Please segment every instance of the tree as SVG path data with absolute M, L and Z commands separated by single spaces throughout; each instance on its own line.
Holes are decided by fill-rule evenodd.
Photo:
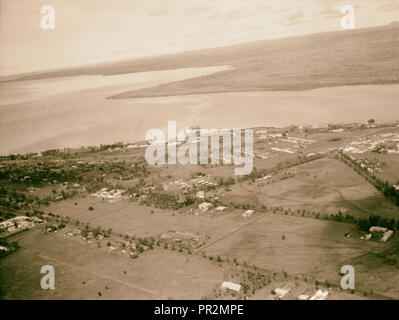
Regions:
M 375 124 L 375 119 L 369 119 L 368 122 L 369 125 Z

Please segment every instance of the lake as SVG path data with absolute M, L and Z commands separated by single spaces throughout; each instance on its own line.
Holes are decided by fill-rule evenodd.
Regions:
M 107 99 L 107 97 L 130 90 L 201 76 L 228 69 L 229 65 L 217 67 L 195 68 L 148 72 L 111 76 L 83 76 L 5 83 L 0 85 L 0 154 L 35 152 L 53 148 L 74 147 L 112 143 L 117 141 L 128 142 L 143 140 L 147 130 L 154 128 L 167 129 L 167 120 L 176 120 L 179 129 L 188 126 L 199 126 L 203 128 L 231 128 L 257 126 L 280 126 L 312 124 L 321 125 L 334 122 L 364 122 L 371 118 L 379 122 L 399 120 L 399 85 L 378 85 L 331 87 L 306 91 L 284 92 L 243 92 L 193 95 L 119 100 Z

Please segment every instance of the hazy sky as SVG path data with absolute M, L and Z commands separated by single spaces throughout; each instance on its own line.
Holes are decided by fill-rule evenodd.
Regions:
M 130 57 L 136 57 L 211 47 L 255 40 L 335 30 L 339 30 L 341 17 L 340 8 L 346 4 L 354 5 L 356 12 L 356 28 L 386 24 L 399 19 L 399 0 L 349 0 L 345 1 L 333 0 L 244 0 L 0 0 L 0 75 L 4 75 L 74 65 L 84 64 Z M 55 9 L 55 30 L 42 30 L 40 24 L 41 17 L 40 9 L 45 4 L 52 5 Z

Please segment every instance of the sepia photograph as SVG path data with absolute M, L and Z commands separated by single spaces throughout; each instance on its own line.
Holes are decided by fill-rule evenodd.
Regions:
M 399 300 L 399 0 L 22 0 L 0 0 L 0 300 L 106 300 L 153 301 L 147 313 L 157 319 L 164 317 L 208 319 L 222 315 L 239 318 L 248 317 L 252 300 Z

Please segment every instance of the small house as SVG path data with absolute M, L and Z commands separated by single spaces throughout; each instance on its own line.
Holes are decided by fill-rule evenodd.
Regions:
M 245 211 L 242 215 L 242 217 L 250 217 L 254 214 L 254 210 L 249 210 Z
M 226 281 L 221 284 L 221 288 L 223 289 L 227 289 L 232 290 L 238 292 L 240 291 L 241 287 L 241 285 L 236 283 Z
M 202 202 L 204 203 L 199 204 L 198 208 L 202 211 L 204 212 L 211 208 L 212 207 L 212 203 L 206 202 Z

